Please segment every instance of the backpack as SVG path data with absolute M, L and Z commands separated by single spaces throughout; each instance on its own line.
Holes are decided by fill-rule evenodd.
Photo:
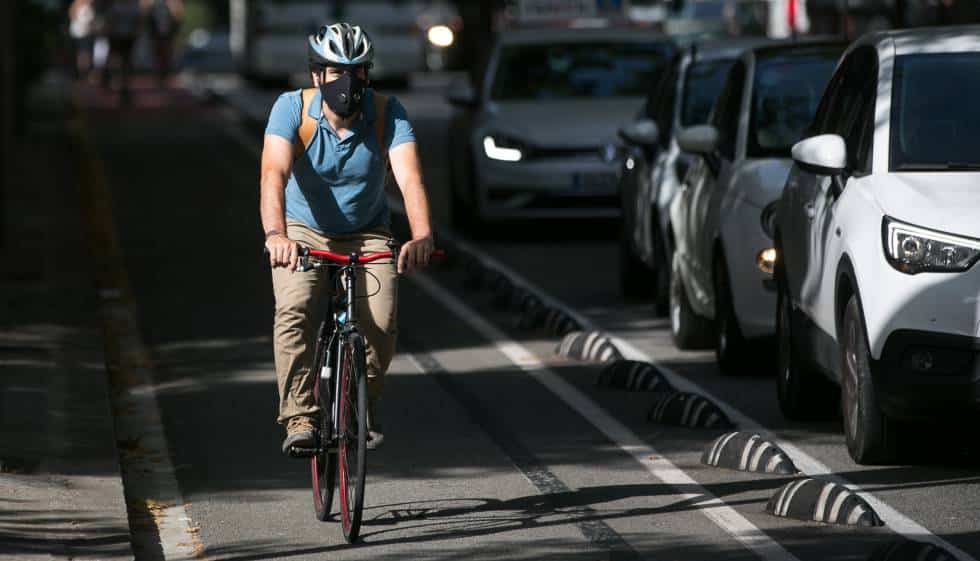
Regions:
M 317 124 L 316 120 L 309 116 L 308 111 L 311 100 L 316 90 L 315 88 L 307 88 L 302 90 L 301 122 L 297 130 L 297 139 L 293 146 L 294 150 L 294 160 L 302 155 L 310 143 Z M 377 144 L 382 151 L 384 163 L 384 176 L 383 181 L 387 181 L 387 174 L 390 167 L 387 150 L 384 145 L 384 135 L 386 120 L 386 113 L 388 96 L 375 92 L 373 96 L 375 112 L 374 128 Z

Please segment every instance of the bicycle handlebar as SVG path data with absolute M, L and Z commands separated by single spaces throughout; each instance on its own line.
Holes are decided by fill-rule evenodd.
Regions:
M 365 264 L 377 261 L 383 259 L 393 259 L 397 258 L 397 249 L 393 251 L 375 252 L 358 255 L 347 255 L 340 253 L 323 250 L 319 250 L 303 246 L 298 246 L 298 255 L 302 258 L 314 257 L 327 260 L 340 265 L 347 265 L 352 264 Z M 434 250 L 430 257 L 439 258 L 446 256 L 444 250 Z M 268 248 L 264 248 L 264 253 L 268 254 Z

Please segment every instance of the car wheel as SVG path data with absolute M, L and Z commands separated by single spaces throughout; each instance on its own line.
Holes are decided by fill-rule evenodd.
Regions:
M 742 334 L 735 314 L 728 271 L 722 256 L 715 258 L 714 275 L 715 305 L 715 349 L 716 359 L 723 374 L 731 375 L 743 373 L 746 365 L 747 343 Z
M 652 294 L 654 286 L 653 272 L 638 258 L 633 253 L 630 233 L 626 231 L 626 221 L 622 220 L 619 248 L 619 269 L 620 289 L 623 296 L 632 299 L 646 297 Z
M 882 411 L 878 402 L 871 370 L 871 361 L 863 317 L 857 296 L 853 295 L 845 307 L 840 340 L 842 383 L 841 400 L 845 437 L 849 454 L 858 464 L 874 464 L 893 462 L 897 455 L 897 428 Z
M 676 347 L 683 350 L 700 349 L 707 348 L 711 341 L 711 326 L 710 321 L 696 314 L 691 307 L 675 260 L 672 270 L 670 286 L 670 317 L 672 337 Z
M 799 335 L 793 331 L 791 303 L 787 284 L 784 275 L 777 271 L 777 393 L 781 412 L 787 419 L 801 421 L 824 419 L 831 417 L 834 413 L 833 403 L 837 388 L 827 379 L 808 361 L 800 350 L 803 346 L 798 339 Z
M 474 237 L 480 237 L 483 232 L 484 223 L 480 218 L 475 206 L 476 194 L 475 173 L 471 162 L 468 157 L 464 157 L 461 162 L 454 154 L 450 154 L 451 168 L 451 178 L 453 182 L 451 189 L 451 219 L 453 227 L 456 231 L 464 233 Z M 470 195 L 470 203 L 463 195 L 464 191 Z

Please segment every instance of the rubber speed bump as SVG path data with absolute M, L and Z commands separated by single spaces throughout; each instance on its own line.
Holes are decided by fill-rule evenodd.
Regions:
M 491 302 L 494 307 L 499 308 L 505 308 L 509 307 L 513 297 L 515 289 L 514 285 L 510 279 L 504 275 L 496 275 L 491 278 L 489 287 L 492 292 Z
M 543 324 L 545 330 L 556 335 L 563 336 L 571 332 L 581 330 L 581 326 L 579 322 L 564 312 L 560 310 L 552 308 L 545 313 Z
M 565 335 L 556 350 L 557 354 L 563 357 L 579 360 L 604 362 L 618 360 L 623 358 L 620 352 L 607 334 L 597 331 L 574 331 Z
M 519 310 L 519 315 L 517 325 L 519 328 L 527 330 L 536 328 L 540 325 L 546 310 L 539 297 L 529 292 L 522 297 L 518 306 Z
M 800 472 L 786 453 L 776 445 L 757 434 L 749 432 L 731 432 L 718 438 L 704 450 L 701 462 L 706 465 L 734 470 L 785 475 L 793 475 Z
M 872 527 L 884 526 L 883 521 L 865 500 L 849 489 L 839 484 L 824 480 L 812 478 L 804 478 L 789 483 L 780 488 L 769 501 L 765 511 L 776 516 L 808 521 L 814 521 L 832 524 Z
M 648 392 L 673 392 L 674 390 L 657 367 L 651 363 L 627 360 L 617 360 L 603 367 L 596 381 L 597 386 L 631 391 Z
M 696 394 L 681 392 L 673 392 L 662 396 L 654 404 L 648 415 L 647 420 L 656 423 L 694 428 L 721 429 L 733 428 L 733 424 L 718 406 L 706 398 Z
M 942 548 L 933 544 L 904 538 L 899 538 L 876 547 L 867 561 L 959 561 L 956 556 Z
M 462 283 L 464 289 L 469 290 L 477 290 L 481 288 L 484 282 L 488 271 L 480 260 L 473 258 L 468 258 L 464 265 L 464 277 Z

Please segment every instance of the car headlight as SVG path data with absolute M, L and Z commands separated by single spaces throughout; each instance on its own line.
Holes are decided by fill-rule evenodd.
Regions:
M 453 30 L 448 26 L 440 24 L 431 26 L 427 32 L 427 40 L 434 46 L 442 48 L 448 48 L 454 43 L 455 37 Z
M 488 136 L 483 138 L 483 145 L 486 156 L 490 159 L 511 162 L 517 162 L 522 160 L 524 155 L 520 146 L 517 142 L 497 136 Z
M 967 270 L 980 259 L 980 240 L 962 237 L 926 229 L 904 223 L 885 217 L 882 225 L 885 254 L 890 264 L 899 271 L 909 274 L 924 272 L 958 272 Z

